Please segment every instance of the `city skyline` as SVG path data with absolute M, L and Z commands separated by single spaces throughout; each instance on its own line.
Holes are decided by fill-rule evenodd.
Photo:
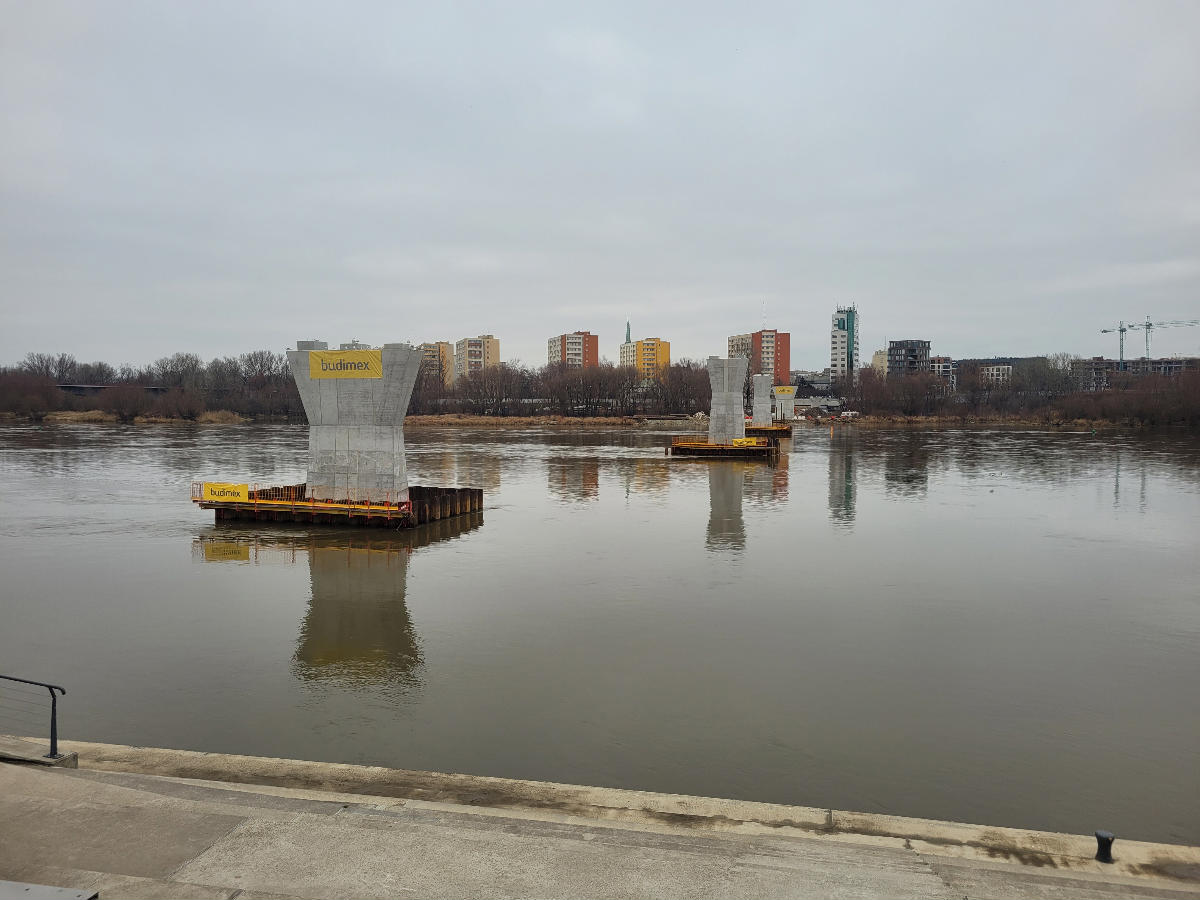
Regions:
M 686 18 L 640 5 L 436 9 L 367 3 L 341 10 L 243 5 L 86 4 L 7 4 L 8 43 L 0 61 L 0 111 L 8 125 L 0 151 L 0 264 L 5 272 L 0 364 L 15 364 L 26 352 L 66 352 L 87 360 L 140 363 L 177 350 L 211 357 L 290 345 L 297 333 L 414 342 L 458 339 L 463 326 L 504 339 L 504 359 L 539 365 L 548 335 L 587 326 L 610 359 L 630 318 L 637 333 L 671 340 L 673 359 L 721 354 L 726 336 L 771 327 L 792 333 L 793 367 L 815 367 L 828 356 L 828 312 L 851 303 L 863 310 L 862 355 L 897 339 L 920 338 L 956 358 L 1056 353 L 1115 357 L 1117 322 L 1200 318 L 1200 6 L 1190 2 L 1029 4 L 863 3 L 816 8 L 766 2 L 752 11 L 700 6 Z M 1151 355 L 1200 355 L 1200 328 L 1156 331 Z

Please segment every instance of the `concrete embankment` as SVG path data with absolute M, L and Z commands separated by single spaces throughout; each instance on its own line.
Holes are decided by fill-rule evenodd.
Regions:
M 364 897 L 409 895 L 437 897 L 726 897 L 1200 897 L 1200 848 L 1117 840 L 1113 865 L 1096 862 L 1094 838 L 771 804 L 360 766 L 63 741 L 63 751 L 78 753 L 78 770 L 0 764 L 0 879 L 100 891 L 102 897 Z

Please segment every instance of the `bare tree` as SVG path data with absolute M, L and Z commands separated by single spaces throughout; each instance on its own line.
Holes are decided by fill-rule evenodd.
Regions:
M 75 377 L 78 383 L 90 385 L 106 385 L 113 384 L 117 379 L 117 370 L 110 364 L 100 361 L 89 363 L 82 363 L 77 366 Z
M 56 354 L 38 353 L 28 353 L 19 365 L 22 370 L 30 374 L 49 378 L 60 384 L 74 381 L 77 367 L 77 361 L 73 355 L 65 353 Z
M 201 386 L 203 372 L 205 367 L 202 359 L 194 353 L 176 353 L 171 356 L 158 359 L 152 364 L 151 369 L 157 382 L 162 386 L 193 389 Z

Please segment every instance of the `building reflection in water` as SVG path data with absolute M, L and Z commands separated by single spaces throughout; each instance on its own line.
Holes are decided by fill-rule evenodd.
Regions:
M 456 480 L 444 483 L 468 486 L 481 487 L 486 494 L 500 491 L 502 463 L 499 457 L 490 453 L 461 453 L 456 456 Z
M 1113 508 L 1118 509 L 1122 506 L 1121 489 L 1122 461 L 1123 453 L 1119 449 L 1114 456 L 1114 463 Z M 1140 512 L 1145 513 L 1147 505 L 1147 468 L 1145 456 L 1139 456 L 1137 460 L 1140 471 L 1139 486 L 1139 499 L 1138 508 Z
M 885 489 L 887 493 L 911 497 L 923 496 L 928 490 L 928 471 L 930 463 L 930 437 L 922 432 L 912 431 L 889 436 L 891 439 L 884 448 L 884 467 Z
M 547 477 L 549 494 L 563 501 L 586 501 L 599 499 L 599 460 L 594 458 L 547 459 Z
M 221 535 L 195 540 L 193 555 L 207 562 L 240 561 L 255 564 L 308 564 L 311 584 L 310 604 L 302 623 L 293 662 L 293 674 L 305 681 L 331 682 L 345 688 L 389 684 L 408 690 L 420 684 L 423 659 L 406 604 L 406 578 L 412 550 L 434 543 L 451 539 L 482 526 L 482 513 L 473 513 L 398 532 L 334 530 L 318 532 L 246 532 L 240 537 L 235 529 L 222 529 Z
M 788 497 L 788 481 L 790 452 L 781 452 L 775 462 L 769 464 L 761 463 L 752 464 L 741 463 L 745 468 L 743 475 L 743 491 L 745 497 L 757 503 L 769 504 L 786 501 Z
M 486 494 L 498 491 L 501 484 L 501 459 L 489 452 L 467 452 L 458 448 L 452 449 L 426 448 L 418 443 L 406 449 L 410 483 L 418 485 L 465 486 L 482 488 Z
M 747 464 L 734 461 L 711 461 L 703 464 L 708 466 L 710 501 L 710 515 L 706 536 L 706 548 L 711 551 L 731 551 L 738 554 L 744 549 L 746 540 L 742 506 Z M 753 463 L 753 467 L 760 469 L 768 468 L 760 463 Z
M 670 461 L 664 457 L 638 457 L 631 459 L 625 458 L 617 461 L 619 476 L 622 480 L 626 497 L 633 494 L 662 497 L 668 493 L 671 472 Z
M 414 461 L 414 467 L 419 466 L 420 478 L 410 483 L 422 485 L 454 485 L 461 484 L 458 480 L 458 454 L 454 451 L 444 450 L 422 450 L 417 453 L 412 453 Z
M 856 437 L 853 432 L 844 429 L 838 431 L 831 440 L 828 461 L 829 516 L 832 523 L 838 526 L 850 527 L 854 526 L 856 501 L 855 464 L 855 445 Z

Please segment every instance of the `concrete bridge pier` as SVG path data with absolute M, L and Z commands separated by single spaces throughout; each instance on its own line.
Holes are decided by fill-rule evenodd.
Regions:
M 773 376 L 768 374 L 755 374 L 753 378 L 752 425 L 757 426 L 763 426 L 772 424 L 772 398 Z
M 711 356 L 707 364 L 712 393 L 710 412 L 708 440 L 710 444 L 731 445 L 734 439 L 745 438 L 745 422 L 743 402 L 743 388 L 749 361 L 744 357 L 722 358 Z
M 422 352 L 405 344 L 386 344 L 381 348 L 329 350 L 323 341 L 297 342 L 297 349 L 286 354 L 309 421 L 309 465 L 307 475 L 307 496 L 320 500 L 385 500 L 397 502 L 409 499 L 403 424 L 421 363 Z

